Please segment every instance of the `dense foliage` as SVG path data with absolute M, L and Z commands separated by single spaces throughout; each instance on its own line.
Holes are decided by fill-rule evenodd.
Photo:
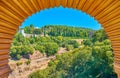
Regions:
M 56 59 L 49 62 L 48 66 L 47 68 L 43 70 L 39 70 L 30 74 L 29 78 L 117 78 L 116 74 L 114 73 L 113 66 L 113 53 L 112 48 L 110 42 L 110 40 L 108 40 L 107 36 L 105 33 L 104 29 L 97 30 L 97 31 L 89 29 L 72 27 L 64 26 L 50 26 L 52 25 L 41 27 L 43 28 L 36 28 L 32 25 L 29 26 L 24 28 L 25 33 L 30 34 L 34 34 L 38 35 L 37 37 L 33 36 L 32 36 L 28 38 L 23 36 L 20 32 L 16 34 L 13 42 L 12 45 L 10 54 L 12 58 L 20 60 L 18 59 L 20 59 L 25 55 L 34 53 L 34 50 L 38 50 L 38 51 L 47 55 L 47 56 L 56 55 L 56 57 Z M 58 51 L 60 47 L 66 48 L 67 52 L 61 55 L 57 55 L 56 54 Z M 84 39 L 81 45 L 75 40 L 74 41 L 75 38 L 80 39 Z M 25 63 L 30 65 L 30 61 L 29 61 Z M 44 34 L 44 36 L 41 36 L 41 34 Z
M 116 74 L 114 73 L 113 66 L 113 57 L 112 48 L 110 42 L 107 38 L 106 34 L 104 34 L 104 30 L 102 29 L 97 31 L 96 31 L 93 36 L 93 37 L 89 39 L 85 39 L 82 44 L 83 44 L 83 47 L 77 48 L 72 51 L 65 53 L 61 55 L 57 55 L 55 60 L 50 61 L 48 67 L 46 69 L 37 71 L 32 73 L 29 77 L 30 78 L 117 78 Z M 70 44 L 69 47 L 71 47 Z
M 44 70 L 40 70 L 33 73 L 28 77 L 31 78 L 117 78 L 113 70 L 113 57 L 111 49 L 111 47 L 110 47 L 106 49 L 105 48 L 107 47 L 101 46 L 104 48 L 100 48 L 100 47 L 96 45 L 96 46 L 92 48 L 91 46 L 90 48 L 90 46 L 77 49 L 74 50 L 74 51 L 66 53 L 62 55 L 58 55 L 56 56 L 56 60 L 54 60 L 50 62 L 49 61 L 49 66 Z M 109 46 L 111 45 L 106 45 Z
M 37 50 L 42 53 L 47 55 L 48 56 L 55 55 L 58 51 L 60 47 L 66 47 L 68 51 L 74 48 L 78 48 L 79 44 L 77 43 L 78 42 L 69 38 L 62 37 L 62 36 L 55 37 L 51 36 L 53 37 L 49 36 L 43 37 L 39 36 L 37 37 L 33 37 L 27 38 L 23 36 L 19 31 L 15 36 L 14 40 L 12 44 L 12 46 L 10 52 L 10 56 L 14 59 L 18 60 L 20 59 L 25 55 L 29 54 L 33 54 L 34 50 Z
M 53 36 L 58 36 L 71 37 L 75 37 L 84 38 L 88 38 L 90 33 L 90 32 L 94 32 L 94 30 L 82 28 L 75 27 L 63 26 L 45 26 L 46 30 L 49 29 L 51 30 L 48 31 L 48 35 Z
M 12 46 L 10 50 L 10 56 L 14 59 L 18 59 L 18 60 L 22 58 L 22 56 L 29 54 L 33 54 L 34 50 L 34 48 L 30 45 L 29 40 L 23 37 L 21 33 L 17 33 L 15 36 L 14 40 L 12 44 Z
M 25 33 L 30 34 L 41 34 L 42 33 L 41 29 L 35 28 L 34 25 L 31 24 L 30 26 L 26 26 L 24 29 Z
M 77 27 L 66 26 L 56 25 L 50 25 L 44 26 L 41 28 L 36 28 L 32 25 L 28 26 L 24 28 L 25 33 L 30 34 L 38 34 L 36 35 L 41 34 L 42 34 L 43 31 L 44 35 L 48 34 L 50 36 L 56 36 L 71 37 L 88 38 L 93 35 L 93 32 L 94 34 L 95 30 L 85 28 Z

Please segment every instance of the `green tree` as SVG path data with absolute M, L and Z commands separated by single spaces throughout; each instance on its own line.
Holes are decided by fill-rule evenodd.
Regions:
M 68 51 L 73 50 L 74 46 L 73 48 L 73 45 L 66 45 L 66 50 Z
M 92 46 L 93 44 L 91 40 L 89 39 L 85 40 L 84 39 L 83 44 L 86 46 Z
M 45 53 L 45 47 L 40 45 L 36 45 L 35 49 L 42 53 Z
M 18 60 L 22 58 L 23 57 L 19 54 L 17 54 L 16 59 Z
M 57 54 L 57 52 L 59 48 L 59 46 L 55 43 L 46 43 L 45 46 L 46 46 L 45 51 L 47 55 L 47 56 L 54 55 L 56 52 Z
M 100 42 L 101 42 L 106 39 L 107 39 L 107 36 L 104 30 L 105 29 L 101 29 L 97 31 L 96 31 L 94 35 L 93 34 L 94 39 L 93 37 L 93 42 L 99 41 Z
M 38 35 L 42 33 L 41 29 L 37 29 L 39 28 L 35 29 L 34 28 L 33 33 Z

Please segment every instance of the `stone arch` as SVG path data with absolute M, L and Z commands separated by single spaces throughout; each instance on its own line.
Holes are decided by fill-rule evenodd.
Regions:
M 81 10 L 94 17 L 102 26 L 105 30 L 108 36 L 111 41 L 113 50 L 114 50 L 114 66 L 115 70 L 119 77 L 120 78 L 120 0 L 0 0 L 0 77 L 4 78 L 8 77 L 8 75 L 10 71 L 8 64 L 9 53 L 10 45 L 15 34 L 17 30 L 21 24 L 24 20 L 26 18 L 34 13 L 35 13 L 41 10 L 52 7 L 59 7 L 61 4 L 63 7 L 74 8 L 80 10 Z

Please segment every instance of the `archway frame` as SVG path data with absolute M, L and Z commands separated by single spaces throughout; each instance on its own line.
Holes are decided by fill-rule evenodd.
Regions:
M 11 44 L 13 38 L 16 32 L 21 24 L 24 20 L 24 19 L 33 14 L 41 10 L 49 8 L 57 7 L 61 6 L 70 8 L 74 8 L 80 10 L 81 10 L 86 13 L 90 15 L 96 19 L 102 26 L 105 30 L 108 36 L 111 41 L 113 50 L 114 50 L 114 66 L 115 70 L 119 77 L 120 78 L 120 0 L 0 0 L 0 77 L 4 78 L 8 77 L 10 70 L 8 65 L 9 51 Z

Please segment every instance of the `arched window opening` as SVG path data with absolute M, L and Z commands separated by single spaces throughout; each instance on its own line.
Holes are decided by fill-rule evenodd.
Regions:
M 104 30 L 98 22 L 92 17 L 80 11 L 73 9 L 69 8 L 71 9 L 61 7 L 57 8 L 52 8 L 48 10 L 44 10 L 35 14 L 34 14 L 26 19 L 22 24 L 14 38 L 13 41 L 10 51 L 10 60 L 9 64 L 11 68 L 11 72 L 9 76 L 10 78 L 15 77 L 19 78 L 23 77 L 27 77 L 31 78 L 35 77 L 36 78 L 48 78 L 46 77 L 55 78 L 81 78 L 79 77 L 86 78 L 92 78 L 97 77 L 104 78 L 102 77 L 109 78 L 116 78 L 116 74 L 114 73 L 113 66 L 113 52 L 110 41 L 107 36 L 107 35 Z

